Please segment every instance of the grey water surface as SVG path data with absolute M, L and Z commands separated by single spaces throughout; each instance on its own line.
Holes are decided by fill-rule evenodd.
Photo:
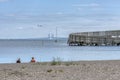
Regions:
M 66 38 L 62 40 L 58 40 L 57 42 L 54 40 L 0 40 L 0 63 L 15 63 L 15 61 L 19 58 L 21 58 L 21 61 L 24 62 L 30 62 L 31 57 L 35 57 L 36 61 L 41 62 L 52 61 L 54 56 L 55 58 L 59 57 L 62 61 L 72 61 L 89 60 L 116 60 L 120 59 L 120 46 L 96 46 L 98 47 L 90 46 L 68 46 Z

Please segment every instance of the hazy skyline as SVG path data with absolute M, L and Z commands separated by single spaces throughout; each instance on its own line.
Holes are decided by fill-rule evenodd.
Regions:
M 56 33 L 56 27 L 58 31 L 58 37 L 68 37 L 69 33 L 76 32 L 94 31 L 109 30 L 120 30 L 120 4 L 120 0 L 0 0 L 0 38 L 39 38 L 48 37 L 48 34 L 54 34 L 55 37 Z

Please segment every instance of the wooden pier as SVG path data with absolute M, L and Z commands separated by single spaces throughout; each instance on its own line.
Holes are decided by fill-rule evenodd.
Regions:
M 72 33 L 70 34 L 68 40 L 68 44 L 71 46 L 119 46 L 120 44 L 120 30 L 114 30 L 112 31 L 103 31 L 89 32 L 74 33 Z

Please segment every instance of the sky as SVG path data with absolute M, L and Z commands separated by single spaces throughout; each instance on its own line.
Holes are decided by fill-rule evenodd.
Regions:
M 56 31 L 57 33 L 57 37 L 68 37 L 70 33 L 81 32 L 92 31 L 96 31 L 115 30 L 120 30 L 120 0 L 0 0 L 0 39 L 7 39 L 31 38 L 43 38 L 48 37 L 49 34 L 54 35 L 52 36 L 56 37 Z

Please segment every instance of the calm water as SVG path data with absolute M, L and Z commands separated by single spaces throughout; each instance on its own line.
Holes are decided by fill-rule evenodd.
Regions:
M 15 62 L 17 58 L 21 58 L 22 62 L 29 62 L 32 56 L 34 56 L 37 61 L 42 61 L 40 62 L 48 61 L 52 61 L 53 57 L 59 57 L 64 61 L 69 61 L 74 60 L 72 61 L 81 60 L 109 60 L 120 59 L 120 47 L 114 46 L 114 47 L 112 46 L 106 47 L 104 46 L 96 47 L 82 46 L 84 47 L 72 46 L 68 46 L 66 43 L 66 41 L 62 41 L 62 40 L 57 42 L 57 43 L 53 41 L 33 40 L 28 40 L 30 41 L 25 40 L 24 42 L 24 40 L 20 41 L 22 40 L 13 41 L 15 40 L 11 41 L 6 41 L 2 40 L 4 41 L 0 41 L 0 63 L 15 63 Z

